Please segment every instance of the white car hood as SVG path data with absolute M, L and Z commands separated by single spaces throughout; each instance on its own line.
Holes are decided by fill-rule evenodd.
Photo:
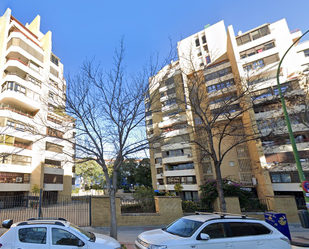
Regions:
M 141 233 L 138 237 L 140 239 L 150 244 L 161 245 L 173 244 L 173 241 L 177 240 L 186 239 L 186 238 L 171 234 L 162 230 L 163 229 L 154 229 L 156 230 L 152 230 Z
M 100 234 L 95 233 L 96 239 L 95 244 L 106 245 L 111 246 L 113 248 L 117 248 L 121 246 L 119 242 L 113 238 L 106 235 Z

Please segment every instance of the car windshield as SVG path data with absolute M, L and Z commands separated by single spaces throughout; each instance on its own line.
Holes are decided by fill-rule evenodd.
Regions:
M 70 224 L 70 228 L 72 228 L 74 230 L 78 231 L 78 232 L 83 234 L 84 235 L 91 241 L 95 241 L 95 235 L 92 233 L 88 232 L 73 224 Z
M 184 218 L 180 218 L 166 228 L 165 231 L 182 237 L 190 237 L 203 223 L 199 221 L 196 221 Z

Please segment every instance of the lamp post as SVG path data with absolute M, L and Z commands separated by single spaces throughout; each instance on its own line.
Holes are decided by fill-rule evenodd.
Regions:
M 276 78 L 277 78 L 277 83 L 279 94 L 281 101 L 284 114 L 287 126 L 290 139 L 297 168 L 300 180 L 302 184 L 302 187 L 305 200 L 307 209 L 308 213 L 309 211 L 309 183 L 306 179 L 304 174 L 300 160 L 299 155 L 295 141 L 290 121 L 286 107 L 284 98 L 282 93 L 281 86 L 279 80 L 280 68 L 283 61 L 283 60 L 289 51 L 301 38 L 309 32 L 309 30 L 308 30 L 300 37 L 290 46 L 281 59 L 278 66 Z

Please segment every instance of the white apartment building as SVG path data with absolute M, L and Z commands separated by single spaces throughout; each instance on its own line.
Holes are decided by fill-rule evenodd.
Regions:
M 199 186 L 204 178 L 214 177 L 214 170 L 210 161 L 201 161 L 199 149 L 192 143 L 187 143 L 183 135 L 192 136 L 192 131 L 188 130 L 195 126 L 194 119 L 189 107 L 179 107 L 176 98 L 185 95 L 189 77 L 192 72 L 202 72 L 205 78 L 207 95 L 211 100 L 210 111 L 215 114 L 219 111 L 220 103 L 226 100 L 225 89 L 232 96 L 236 96 L 240 88 L 249 89 L 254 108 L 250 111 L 252 115 L 242 115 L 240 120 L 252 123 L 252 127 L 257 127 L 262 135 L 261 141 L 256 143 L 252 142 L 235 147 L 227 156 L 223 162 L 221 170 L 224 177 L 228 177 L 240 182 L 257 192 L 260 197 L 268 195 L 293 193 L 297 195 L 302 193 L 289 139 L 283 118 L 276 80 L 276 74 L 279 63 L 285 52 L 302 33 L 298 30 L 290 31 L 285 19 L 272 23 L 267 23 L 246 32 L 239 32 L 236 36 L 232 25 L 226 29 L 223 20 L 211 26 L 206 26 L 203 30 L 178 42 L 178 56 L 179 60 L 164 68 L 155 76 L 159 79 L 150 81 L 150 96 L 155 93 L 154 89 L 159 88 L 161 106 L 148 106 L 149 110 L 147 118 L 148 125 L 147 130 L 150 143 L 153 134 L 161 134 L 164 142 L 169 137 L 174 137 L 167 142 L 152 144 L 150 149 L 153 183 L 161 191 L 174 191 L 174 183 L 180 183 L 183 187 L 183 197 L 187 199 L 198 197 Z M 305 106 L 297 101 L 307 93 L 308 82 L 309 48 L 309 42 L 300 42 L 291 49 L 282 63 L 280 73 L 280 80 L 286 100 L 289 104 L 289 113 L 305 173 L 309 178 L 309 143 L 309 127 L 296 118 L 305 111 Z M 230 112 L 236 112 L 241 108 L 238 102 L 231 106 Z M 151 108 L 155 109 L 160 111 L 151 112 Z
M 63 76 L 63 65 L 60 60 L 52 51 L 52 34 L 50 30 L 44 35 L 40 30 L 40 16 L 36 17 L 30 24 L 22 25 L 11 13 L 8 8 L 0 20 L 0 62 L 1 82 L 0 105 L 0 159 L 0 196 L 13 196 L 30 192 L 34 186 L 56 194 L 70 195 L 75 180 L 73 159 L 75 150 L 73 144 L 63 139 L 74 138 L 74 120 L 64 113 L 59 107 L 65 104 L 66 83 Z

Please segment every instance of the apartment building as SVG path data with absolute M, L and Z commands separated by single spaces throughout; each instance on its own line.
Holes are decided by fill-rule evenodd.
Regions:
M 1 159 L 0 166 L 0 196 L 14 196 L 30 192 L 35 185 L 47 191 L 57 194 L 70 195 L 75 180 L 73 159 L 75 150 L 73 143 L 64 140 L 74 138 L 74 120 L 64 113 L 62 109 L 65 103 L 66 83 L 63 77 L 63 65 L 58 57 L 52 51 L 52 34 L 50 30 L 44 35 L 40 30 L 40 16 L 36 17 L 30 24 L 22 25 L 11 13 L 8 8 L 0 20 L 0 62 L 1 82 L 0 105 L 0 155 Z
M 222 163 L 221 170 L 223 177 L 228 177 L 255 191 L 261 197 L 269 195 L 290 193 L 302 195 L 298 176 L 278 94 L 278 89 L 276 81 L 276 74 L 279 62 L 288 48 L 302 33 L 298 30 L 290 31 L 285 18 L 274 23 L 267 23 L 243 33 L 239 31 L 236 36 L 232 26 L 226 27 L 223 21 L 207 26 L 201 31 L 178 42 L 178 61 L 172 63 L 164 68 L 155 76 L 150 79 L 150 92 L 145 101 L 147 109 L 147 134 L 150 144 L 150 150 L 153 186 L 161 191 L 174 192 L 174 183 L 180 183 L 183 187 L 183 197 L 187 199 L 198 197 L 199 186 L 205 178 L 214 178 L 215 171 L 212 162 L 195 143 L 207 139 L 198 132 L 199 121 L 190 106 L 189 101 L 192 97 L 188 91 L 193 75 L 201 75 L 205 86 L 205 103 L 211 116 L 217 116 L 216 123 L 228 118 L 226 114 L 237 116 L 238 130 L 248 134 L 260 133 L 261 137 L 238 145 L 228 152 Z M 280 80 L 285 98 L 288 104 L 291 121 L 305 174 L 309 176 L 308 159 L 308 123 L 299 117 L 305 117 L 306 107 L 305 103 L 308 85 L 309 41 L 299 43 L 292 48 L 285 58 L 280 70 Z M 240 103 L 240 94 L 248 92 L 248 104 Z M 222 111 L 222 105 L 230 102 L 227 110 Z M 228 143 L 223 143 L 221 150 L 228 149 Z

